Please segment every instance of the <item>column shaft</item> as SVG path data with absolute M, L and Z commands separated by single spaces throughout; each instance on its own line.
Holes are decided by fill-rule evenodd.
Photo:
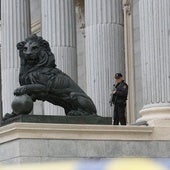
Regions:
M 140 12 L 140 30 L 141 46 L 142 66 L 143 96 L 144 106 L 142 110 L 141 109 L 142 118 L 137 121 L 148 120 L 156 118 L 170 118 L 170 77 L 169 79 L 170 73 L 170 69 L 169 67 L 170 63 L 170 59 L 169 54 L 170 56 L 169 45 L 169 34 L 170 26 L 169 22 L 170 8 L 170 0 L 159 1 L 161 0 L 140 0 L 139 6 Z
M 114 110 L 110 107 L 109 102 L 110 95 L 114 79 L 114 74 L 117 72 L 122 72 L 124 75 L 124 54 L 123 23 L 122 1 L 118 0 L 85 0 L 85 10 L 86 32 L 86 59 L 87 81 L 87 91 L 88 95 L 92 98 L 97 108 L 98 115 L 103 116 L 112 116 Z
M 57 67 L 70 76 L 73 80 L 77 82 L 77 66 L 76 45 L 76 34 L 75 17 L 74 0 L 42 0 L 42 34 L 43 38 L 49 41 L 52 50 L 55 56 L 56 63 Z M 45 114 L 64 114 L 64 112 L 62 108 L 45 103 Z
M 19 69 L 20 65 L 19 60 L 19 56 L 16 48 L 16 44 L 19 42 L 24 40 L 30 33 L 30 7 L 29 0 L 2 0 L 1 2 L 2 8 L 1 6 L 2 18 L 2 51 L 1 60 L 2 82 L 2 95 L 3 109 L 3 113 L 11 112 L 11 103 L 13 99 L 13 92 L 15 88 L 19 86 Z

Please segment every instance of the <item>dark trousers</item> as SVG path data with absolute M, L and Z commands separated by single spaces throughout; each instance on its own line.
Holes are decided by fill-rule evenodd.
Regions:
M 126 125 L 126 119 L 125 115 L 126 103 L 117 103 L 119 104 L 115 104 L 114 109 L 114 125 L 119 125 L 119 121 L 121 124 L 122 125 Z

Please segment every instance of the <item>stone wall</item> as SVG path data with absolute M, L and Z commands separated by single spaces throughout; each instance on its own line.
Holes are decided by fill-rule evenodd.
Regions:
M 41 162 L 63 160 L 86 159 L 88 158 L 93 159 L 133 157 L 162 158 L 170 158 L 170 150 L 166 149 L 170 147 L 169 120 L 161 124 L 157 127 L 122 126 L 100 125 L 57 124 L 33 123 L 15 123 L 0 127 L 0 163 L 3 164 L 18 163 Z
M 22 163 L 43 162 L 51 161 L 66 160 L 83 159 L 81 158 L 88 159 L 86 158 L 95 159 L 111 158 L 136 157 L 160 158 L 166 158 L 170 157 L 170 152 L 166 149 L 170 147 L 170 141 L 105 141 L 99 140 L 101 141 L 91 140 L 58 140 L 28 139 L 21 139 L 14 141 L 3 144 L 0 148 L 0 155 L 3 155 L 3 157 L 0 157 L 0 164 L 9 164 L 14 163 L 18 164 Z

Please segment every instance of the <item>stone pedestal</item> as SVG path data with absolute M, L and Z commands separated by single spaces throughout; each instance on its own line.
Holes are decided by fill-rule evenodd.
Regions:
M 7 120 L 2 122 L 2 124 L 3 126 L 8 124 L 11 123 L 17 122 L 32 123 L 43 123 L 66 124 L 88 124 L 105 125 L 111 125 L 112 123 L 112 118 L 110 117 L 102 117 L 94 115 L 88 116 L 61 116 L 43 115 L 18 115 L 18 116 L 8 119 Z
M 170 79 L 169 77 L 170 69 L 169 64 L 170 66 L 169 35 L 169 31 L 170 27 L 169 23 L 169 19 L 170 1 L 168 0 L 161 1 L 157 0 L 152 1 L 150 0 L 140 0 L 139 4 L 140 14 L 140 31 L 141 47 L 142 71 L 143 93 L 143 97 L 144 107 L 140 112 L 142 116 L 138 121 L 158 119 L 170 119 Z
M 85 45 L 86 49 L 86 59 L 87 89 L 87 93 L 93 100 L 97 108 L 98 115 L 103 116 L 112 116 L 113 110 L 109 104 L 110 94 L 113 87 L 114 81 L 114 75 L 116 72 L 120 72 L 124 74 L 125 61 L 124 56 L 123 20 L 122 1 L 118 0 L 85 0 L 85 21 L 86 29 L 85 27 L 86 41 Z
M 2 33 L 2 46 L 1 63 L 2 85 L 2 95 L 3 109 L 3 113 L 11 112 L 11 103 L 13 99 L 13 90 L 19 86 L 19 69 L 20 65 L 19 61 L 19 57 L 16 46 L 17 43 L 24 40 L 30 33 L 30 17 L 29 0 L 2 0 L 1 3 Z
M 76 82 L 77 82 L 77 65 L 76 44 L 76 32 L 75 17 L 74 0 L 42 0 L 42 34 L 43 38 L 47 40 L 50 44 L 53 54 L 54 52 L 57 67 L 67 74 Z M 56 114 L 63 115 L 64 115 L 64 109 L 62 109 L 56 106 L 50 105 L 52 104 L 45 103 L 44 106 L 44 110 L 45 114 L 50 115 Z
M 170 148 L 170 136 L 169 132 L 170 128 L 167 126 L 157 128 L 151 127 L 124 126 L 100 125 L 93 125 L 57 124 L 35 123 L 13 123 L 0 128 L 0 163 L 3 164 L 17 163 L 19 164 L 23 163 L 36 162 L 36 163 L 41 162 L 73 159 L 86 158 L 102 159 L 105 158 L 139 157 L 158 158 L 166 158 L 170 157 L 170 151 L 166 148 Z

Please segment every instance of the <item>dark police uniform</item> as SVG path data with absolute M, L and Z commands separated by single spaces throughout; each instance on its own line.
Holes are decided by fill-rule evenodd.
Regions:
M 128 92 L 128 86 L 124 81 L 123 79 L 123 81 L 117 84 L 115 88 L 116 88 L 116 94 L 115 92 L 113 100 L 114 106 L 114 125 L 118 125 L 120 121 L 121 125 L 126 125 L 126 119 L 125 115 L 126 103 Z

